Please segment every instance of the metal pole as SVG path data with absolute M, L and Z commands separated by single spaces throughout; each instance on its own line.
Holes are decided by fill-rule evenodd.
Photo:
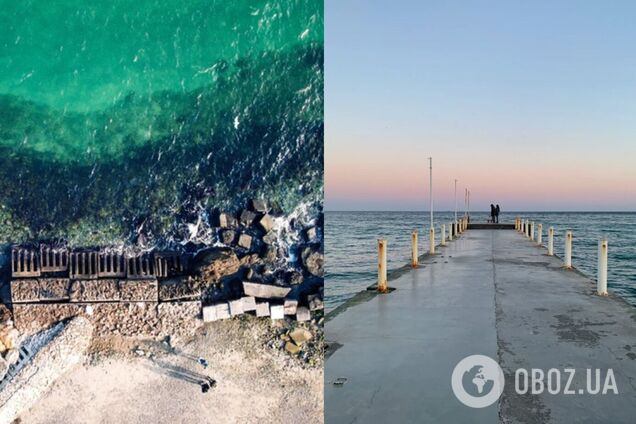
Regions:
M 445 224 L 441 224 L 441 240 L 440 244 L 441 246 L 445 246 L 446 244 L 446 233 Z
M 432 229 L 434 224 L 433 223 L 433 196 L 432 187 L 433 189 L 432 180 L 432 157 L 429 157 L 429 181 L 430 213 L 430 228 Z
M 551 227 L 549 227 L 548 236 L 548 255 L 553 257 L 554 253 L 554 229 L 551 225 Z
M 542 223 L 539 223 L 537 227 L 537 244 L 540 245 L 542 244 L 542 227 L 543 229 Z
M 455 184 L 454 192 L 455 202 L 455 209 L 454 213 L 455 223 L 457 220 L 457 182 L 458 180 L 456 179 L 454 180 Z
M 470 190 L 468 190 L 468 203 L 467 207 L 468 211 L 468 217 L 470 217 Z M 470 221 L 470 218 L 469 219 Z
M 435 254 L 435 232 L 434 227 L 431 227 L 429 233 L 430 244 L 429 251 L 431 255 L 434 254 Z

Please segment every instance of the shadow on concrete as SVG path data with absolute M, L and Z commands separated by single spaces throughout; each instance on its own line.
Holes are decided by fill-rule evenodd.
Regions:
M 146 365 L 147 368 L 154 372 L 174 378 L 188 383 L 195 384 L 202 387 L 207 384 L 209 388 L 216 386 L 216 382 L 212 377 L 199 373 L 193 371 L 183 367 L 166 363 L 152 358 L 153 365 Z

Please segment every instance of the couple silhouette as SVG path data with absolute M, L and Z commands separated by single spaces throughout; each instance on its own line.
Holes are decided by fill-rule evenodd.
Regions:
M 500 208 L 498 204 L 496 206 L 492 204 L 491 205 L 491 222 L 494 223 L 498 223 L 499 214 L 500 212 Z

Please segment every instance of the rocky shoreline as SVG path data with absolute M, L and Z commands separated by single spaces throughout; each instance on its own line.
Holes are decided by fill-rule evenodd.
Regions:
M 94 355 L 106 354 L 112 346 L 112 340 L 125 338 L 131 355 L 138 350 L 134 340 L 169 340 L 175 337 L 196 337 L 197 332 L 211 328 L 206 322 L 229 318 L 250 325 L 266 325 L 261 342 L 270 349 L 280 350 L 305 366 L 318 367 L 322 365 L 324 346 L 323 323 L 323 266 L 324 260 L 322 211 L 308 223 L 275 214 L 263 200 L 256 199 L 235 213 L 216 211 L 213 215 L 214 242 L 206 245 L 187 243 L 179 254 L 185 265 L 178 267 L 182 273 L 166 266 L 169 257 L 160 252 L 134 252 L 129 267 L 136 263 L 145 270 L 144 260 L 156 268 L 142 278 L 128 270 L 118 278 L 101 278 L 96 270 L 94 277 L 84 271 L 80 278 L 70 269 L 63 272 L 35 255 L 35 259 L 48 266 L 29 277 L 13 277 L 9 284 L 9 297 L 5 296 L 3 325 L 11 334 L 11 360 L 22 340 L 75 316 L 84 316 L 94 324 Z M 154 254 L 156 258 L 147 261 L 143 255 Z M 5 375 L 12 364 L 5 360 Z M 217 310 L 227 310 L 227 315 L 219 314 Z M 11 271 L 19 269 L 12 263 Z

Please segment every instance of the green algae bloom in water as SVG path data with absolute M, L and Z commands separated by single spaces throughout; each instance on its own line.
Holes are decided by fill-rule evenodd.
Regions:
M 289 213 L 300 205 L 322 203 L 323 133 L 323 1 L 146 1 L 119 0 L 108 2 L 70 0 L 57 2 L 3 2 L 0 11 L 0 159 L 0 243 L 51 238 L 66 238 L 73 244 L 114 244 L 130 242 L 141 232 L 149 241 L 182 240 L 182 227 L 205 219 L 212 208 L 235 208 L 251 196 L 267 197 L 281 212 Z

